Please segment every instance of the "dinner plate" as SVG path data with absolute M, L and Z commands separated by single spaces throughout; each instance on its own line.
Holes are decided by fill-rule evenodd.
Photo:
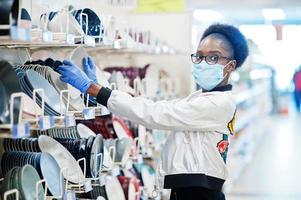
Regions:
M 57 162 L 59 166 L 63 171 L 63 174 L 65 178 L 74 183 L 83 183 L 85 182 L 85 178 L 83 173 L 79 165 L 75 159 L 65 147 L 55 140 L 47 136 L 43 135 L 39 137 L 38 142 L 40 148 L 42 152 L 46 152 L 50 154 Z
M 90 163 L 91 173 L 92 177 L 98 177 L 99 174 L 102 167 L 103 162 L 104 148 L 104 143 L 103 138 L 99 133 L 95 138 L 93 142 L 93 145 L 91 150 L 90 159 Z M 98 153 L 99 154 L 101 153 L 102 156 L 97 157 Z
M 12 93 L 21 92 L 22 92 L 22 90 L 20 84 L 19 79 L 12 65 L 5 61 L 0 61 L 0 78 L 2 87 L 1 92 L 2 93 L 6 93 L 3 100 L 7 100 L 5 102 L 1 100 L 2 104 L 0 107 L 0 122 L 4 123 L 8 123 L 10 122 L 9 101 L 10 98 Z M 19 113 L 20 106 L 20 102 L 17 98 L 14 103 L 14 112 L 13 110 L 14 118 L 14 122 L 17 122 Z M 4 87 L 5 89 L 2 88 Z
M 126 200 L 122 187 L 117 177 L 111 176 L 107 176 L 106 179 L 106 183 L 105 188 L 107 196 L 109 200 Z
M 6 115 L 5 111 L 6 113 L 8 106 L 9 99 L 8 101 L 7 93 L 2 82 L 1 81 L 0 79 L 0 95 L 2 99 L 2 103 L 0 105 L 0 113 L 1 119 L 3 115 L 4 116 Z M 5 121 L 3 120 L 2 120 L 0 121 Z
M 124 166 L 128 159 L 129 159 L 132 145 L 132 140 L 129 138 L 124 138 L 120 139 L 117 139 L 116 144 L 116 162 L 122 162 L 120 163 Z
M 36 72 L 32 70 L 28 70 L 27 72 L 26 70 L 26 75 L 33 89 L 34 88 L 40 88 L 44 89 L 44 93 L 45 101 L 49 106 L 50 111 L 52 111 L 52 110 L 58 113 L 62 113 L 61 112 L 60 108 L 61 109 L 63 114 L 64 112 L 65 114 L 66 108 L 64 104 L 60 105 L 60 96 L 57 92 L 52 85 Z
M 92 165 L 90 164 L 92 160 L 91 159 L 91 154 L 93 145 L 95 138 L 94 136 L 89 136 L 89 138 L 87 140 L 85 152 L 86 164 L 87 168 L 86 166 L 86 174 L 90 177 L 92 177 L 92 170 L 90 166 Z
M 144 164 L 141 169 L 141 176 L 143 181 L 144 187 L 146 190 L 148 195 L 151 196 L 154 189 L 155 183 L 155 173 L 154 169 L 149 166 L 145 164 Z
M 36 170 L 30 165 L 26 165 L 20 169 L 18 176 L 21 188 L 20 189 L 21 195 L 26 199 L 24 200 L 29 200 L 36 199 L 36 183 L 41 180 Z M 39 185 L 38 188 L 38 200 L 43 200 L 44 198 L 44 190 L 42 185 Z
M 96 134 L 89 128 L 83 124 L 79 123 L 78 125 L 77 123 L 77 128 L 78 134 L 79 134 L 81 138 L 88 138 L 90 136 L 96 136 Z
M 113 126 L 116 133 L 119 139 L 124 138 L 133 138 L 133 134 L 132 133 L 128 127 L 123 120 L 115 116 L 112 118 L 113 122 Z
M 105 145 L 104 147 L 103 162 L 103 171 L 107 170 L 112 169 L 113 165 L 114 165 L 114 163 L 110 154 L 110 152 L 109 152 L 107 147 Z
M 55 159 L 48 153 L 42 153 L 41 155 L 40 162 L 40 166 L 41 174 L 43 177 L 47 182 L 48 188 L 52 196 L 60 196 L 63 192 L 65 184 L 64 181 L 63 177 L 60 177 L 60 168 L 57 163 Z
M 71 52 L 70 56 L 70 60 L 79 68 L 83 71 L 84 71 L 83 60 L 83 58 L 88 57 L 89 55 L 85 49 L 81 46 L 79 46 Z M 98 82 L 101 86 L 110 88 L 110 83 L 109 85 L 108 79 L 104 73 L 105 72 L 101 71 L 97 66 L 96 69 L 96 74 L 97 80 Z

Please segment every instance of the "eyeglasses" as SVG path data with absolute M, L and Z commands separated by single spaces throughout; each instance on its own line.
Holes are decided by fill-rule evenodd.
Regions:
M 231 58 L 221 56 L 214 54 L 204 56 L 196 53 L 192 54 L 191 55 L 191 59 L 194 64 L 198 64 L 202 62 L 204 59 L 205 58 L 206 63 L 210 65 L 213 65 L 219 62 L 220 58 L 221 59 L 231 60 Z

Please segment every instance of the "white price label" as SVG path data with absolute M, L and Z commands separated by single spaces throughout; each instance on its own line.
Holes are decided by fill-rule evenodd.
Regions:
M 30 126 L 28 122 L 24 122 L 26 123 L 21 123 L 13 125 L 12 133 L 14 138 L 25 137 L 30 135 Z
M 84 38 L 84 43 L 89 46 L 95 47 L 95 38 L 91 36 L 87 35 L 85 35 Z
M 95 108 L 84 108 L 83 111 L 83 116 L 85 120 L 94 119 L 95 119 Z
M 115 166 L 112 171 L 112 175 L 115 176 L 119 176 L 120 174 L 120 167 L 119 166 Z
M 104 186 L 106 183 L 106 176 L 102 175 L 101 174 L 99 178 L 100 186 Z
M 53 116 L 40 116 L 38 121 L 39 129 L 42 130 L 46 130 L 54 127 L 54 123 L 55 121 Z
M 18 40 L 25 41 L 30 41 L 31 39 L 31 34 L 30 29 L 22 28 L 17 28 L 17 32 Z
M 86 183 L 85 181 L 84 188 L 86 193 L 92 191 L 93 189 L 91 183 L 91 181 L 87 181 Z
M 53 33 L 49 31 L 44 31 L 42 37 L 43 37 L 43 41 L 46 42 L 52 42 L 53 40 Z
M 64 122 L 65 120 L 65 127 L 71 127 L 76 126 L 76 123 L 74 115 L 66 115 L 65 118 Z
M 74 44 L 75 42 L 75 35 L 73 34 L 68 34 L 66 39 L 66 43 L 69 44 Z

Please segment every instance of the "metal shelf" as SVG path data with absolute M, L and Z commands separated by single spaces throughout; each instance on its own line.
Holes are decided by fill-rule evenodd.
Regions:
M 36 42 L 28 42 L 12 41 L 7 38 L 1 38 L 0 36 L 0 48 L 13 49 L 24 49 L 37 50 L 58 49 L 73 49 L 77 47 L 81 46 L 88 49 L 90 51 L 96 51 L 104 53 L 110 53 L 131 54 L 135 54 L 156 55 L 177 55 L 181 54 L 183 55 L 186 53 L 182 52 L 155 52 L 157 51 L 141 48 L 129 48 L 125 47 L 117 48 L 111 45 L 96 44 L 96 46 L 90 46 L 82 44 L 76 44 L 58 43 L 52 42 L 54 43 Z

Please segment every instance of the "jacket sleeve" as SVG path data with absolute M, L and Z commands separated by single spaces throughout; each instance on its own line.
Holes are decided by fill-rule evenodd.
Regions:
M 224 132 L 226 124 L 231 120 L 231 117 L 225 117 L 227 110 L 223 109 L 220 101 L 216 102 L 211 98 L 206 96 L 202 96 L 190 99 L 188 98 L 176 100 L 155 102 L 151 100 L 141 97 L 133 97 L 126 93 L 114 90 L 111 94 L 108 100 L 107 105 L 108 108 L 112 113 L 143 125 L 148 128 L 157 129 L 191 131 L 216 131 L 220 130 Z

